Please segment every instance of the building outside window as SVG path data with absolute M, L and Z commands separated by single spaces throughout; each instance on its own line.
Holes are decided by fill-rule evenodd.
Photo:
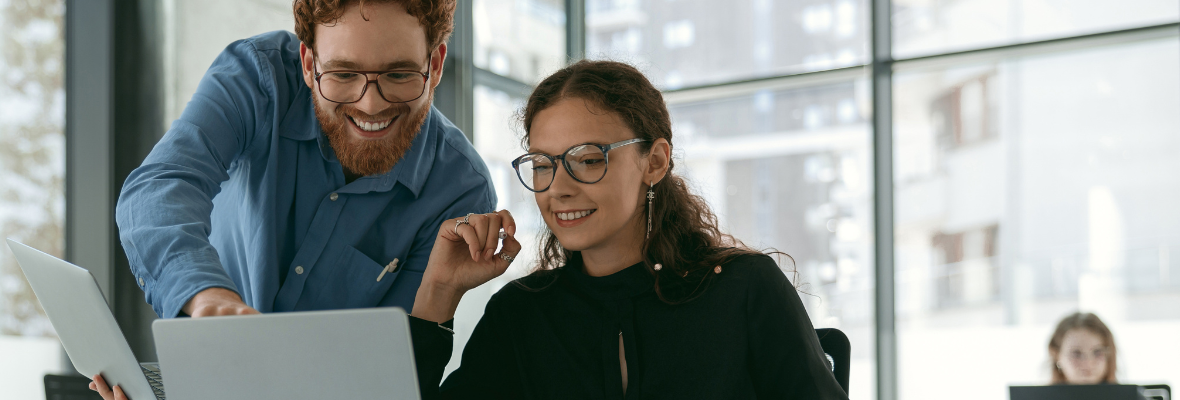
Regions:
M 962 0 L 958 1 L 892 0 L 892 59 L 877 59 L 889 68 L 891 132 L 874 132 L 872 53 L 871 1 L 865 0 L 583 0 L 460 0 L 456 30 L 470 29 L 470 44 L 453 38 L 447 74 L 474 71 L 455 96 L 467 96 L 473 142 L 490 169 L 500 204 L 516 216 L 524 251 L 505 275 L 469 292 L 458 308 L 452 371 L 490 295 L 534 267 L 538 235 L 545 229 L 531 193 L 519 184 L 508 162 L 524 152 L 519 114 L 533 85 L 571 60 L 566 38 L 583 38 L 586 58 L 631 62 L 663 90 L 672 117 L 674 156 L 689 184 L 711 204 L 725 230 L 752 247 L 786 252 L 779 264 L 798 289 L 814 325 L 842 329 L 852 340 L 851 399 L 895 398 L 1004 398 L 1008 385 L 1048 383 L 1047 343 L 1056 320 L 1075 310 L 1094 311 L 1112 328 L 1119 348 L 1120 382 L 1180 383 L 1180 368 L 1165 355 L 1180 354 L 1180 284 L 1180 214 L 1171 206 L 1180 200 L 1180 157 L 1180 33 L 1180 4 L 1170 0 Z M 64 251 L 64 4 L 63 0 L 0 1 L 0 233 L 61 256 Z M 160 5 L 165 127 L 178 117 L 210 63 L 230 42 L 268 31 L 294 29 L 290 0 L 163 1 Z M 61 347 L 8 249 L 0 251 L 0 385 L 19 399 L 42 399 L 41 375 L 65 371 Z M 883 164 L 873 156 L 875 134 L 891 137 L 892 237 L 875 237 L 874 175 Z M 897 355 L 878 358 L 878 315 L 895 315 Z M 879 267 L 894 277 L 895 304 L 876 304 Z M 878 265 L 875 245 L 893 243 L 893 263 Z M 896 381 L 875 381 L 890 374 L 877 365 L 895 366 Z
M 29 1 L 0 1 L 0 237 L 13 239 L 60 257 L 64 254 L 65 184 L 64 86 L 64 0 L 33 0 Z M 0 245 L 0 383 L 6 398 L 29 399 L 44 398 L 42 375 L 62 372 L 63 351 L 55 332 L 9 249 Z

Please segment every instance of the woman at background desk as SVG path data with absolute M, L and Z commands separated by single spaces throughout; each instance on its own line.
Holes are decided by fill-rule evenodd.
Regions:
M 1079 313 L 1069 315 L 1060 321 L 1048 345 L 1051 364 L 1051 384 L 1086 384 L 1117 383 L 1116 375 L 1117 367 L 1117 350 L 1112 333 L 1106 325 L 1093 313 Z

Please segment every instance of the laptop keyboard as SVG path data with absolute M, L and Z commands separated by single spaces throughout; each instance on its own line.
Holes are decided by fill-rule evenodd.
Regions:
M 157 400 L 165 400 L 164 387 L 162 376 L 161 377 L 159 366 L 157 363 L 141 363 L 140 366 L 152 389 Z

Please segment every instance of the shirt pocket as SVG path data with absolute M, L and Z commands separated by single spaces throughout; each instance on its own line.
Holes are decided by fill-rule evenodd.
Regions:
M 378 282 L 377 279 L 386 265 L 374 261 L 363 253 L 351 246 L 346 245 L 336 264 L 324 283 L 332 290 L 342 294 L 340 299 L 341 303 L 332 308 L 360 308 L 377 306 L 393 285 L 403 268 L 399 267 L 394 271 L 385 273 Z M 399 265 L 403 263 L 401 259 L 405 257 L 399 257 Z

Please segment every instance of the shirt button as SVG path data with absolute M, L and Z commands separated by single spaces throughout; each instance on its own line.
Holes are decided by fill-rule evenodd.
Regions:
M 301 275 L 304 271 L 304 268 L 301 266 L 297 266 L 295 269 L 296 274 L 297 274 Z
M 141 287 L 145 285 L 143 278 L 139 278 L 138 281 L 138 282 Z
M 339 197 L 337 193 L 331 193 L 329 197 L 331 201 L 336 201 L 338 198 Z

